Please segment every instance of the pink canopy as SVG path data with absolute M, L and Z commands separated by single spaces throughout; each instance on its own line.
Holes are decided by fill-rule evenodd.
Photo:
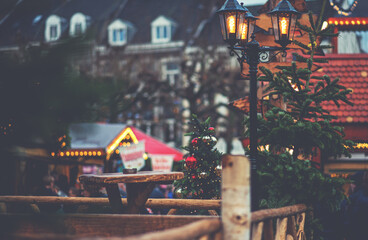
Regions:
M 179 161 L 183 159 L 183 153 L 182 153 L 177 149 L 170 147 L 164 143 L 144 133 L 136 128 L 132 127 L 130 127 L 138 140 L 139 141 L 145 140 L 145 150 L 148 154 L 169 155 L 174 155 L 174 161 Z

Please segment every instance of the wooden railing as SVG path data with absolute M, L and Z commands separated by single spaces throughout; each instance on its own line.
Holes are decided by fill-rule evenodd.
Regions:
M 0 196 L 0 208 L 0 212 L 6 212 L 6 204 L 12 203 L 25 204 L 30 204 L 35 211 L 39 211 L 38 208 L 38 204 L 56 204 L 71 205 L 104 206 L 108 206 L 109 202 L 108 198 L 75 197 L 60 197 L 38 196 Z M 210 200 L 188 199 L 148 199 L 145 205 L 146 208 L 161 209 L 202 209 L 211 211 L 215 210 L 219 210 L 221 207 L 221 200 Z M 127 206 L 127 199 L 122 197 L 122 202 L 124 206 Z M 1 203 L 5 204 L 5 207 L 4 204 L 1 208 Z M 170 212 L 174 214 L 174 210 Z
M 224 156 L 223 161 L 222 184 L 222 200 L 165 199 L 148 199 L 145 206 L 151 208 L 180 209 L 205 209 L 209 211 L 221 209 L 221 217 L 201 216 L 162 216 L 102 214 L 67 214 L 61 215 L 23 214 L 0 214 L 0 239 L 3 233 L 9 236 L 21 237 L 25 234 L 32 239 L 41 239 L 47 234 L 47 239 L 82 239 L 86 236 L 90 239 L 100 240 L 105 239 L 128 240 L 169 239 L 190 240 L 188 239 L 215 240 L 225 239 L 230 240 L 301 240 L 305 240 L 304 227 L 307 207 L 301 204 L 277 209 L 270 209 L 250 212 L 250 201 L 249 194 L 250 190 L 249 161 L 243 156 Z M 75 198 L 28 196 L 0 196 L 0 212 L 6 212 L 6 204 L 16 203 L 23 204 L 31 204 L 36 210 L 38 204 L 92 205 L 109 205 L 108 198 Z M 127 205 L 126 199 L 122 199 L 123 205 Z
M 307 206 L 303 204 L 291 206 L 275 209 L 269 209 L 253 212 L 251 217 L 252 221 L 252 240 L 259 240 L 263 239 L 268 240 L 304 240 L 305 238 L 304 228 L 306 211 L 308 210 Z M 276 224 L 276 230 L 274 235 L 274 224 Z

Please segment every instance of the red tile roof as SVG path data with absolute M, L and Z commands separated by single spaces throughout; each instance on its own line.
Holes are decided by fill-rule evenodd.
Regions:
M 342 102 L 339 109 L 332 101 L 328 103 L 323 104 L 326 110 L 329 110 L 331 114 L 339 118 L 333 122 L 340 123 L 368 123 L 368 54 L 332 54 L 325 57 L 329 59 L 329 63 L 319 64 L 322 68 L 317 71 L 316 74 L 326 75 L 330 76 L 332 80 L 340 76 L 340 84 L 353 90 L 353 93 L 348 95 L 349 100 L 354 103 L 353 107 Z

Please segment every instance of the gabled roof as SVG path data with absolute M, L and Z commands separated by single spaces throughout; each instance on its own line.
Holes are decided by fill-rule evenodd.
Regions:
M 354 107 L 342 102 L 340 108 L 339 108 L 332 102 L 322 105 L 333 115 L 335 115 L 339 118 L 333 122 L 340 123 L 361 123 L 368 124 L 368 54 L 333 54 L 325 56 L 329 59 L 329 63 L 319 64 L 322 68 L 318 70 L 318 74 L 325 75 L 325 74 L 330 76 L 332 80 L 340 76 L 340 84 L 345 86 L 347 88 L 353 90 L 353 93 L 348 95 L 349 100 L 354 103 Z
M 93 123 L 79 123 L 75 124 L 71 124 L 69 131 L 69 135 L 71 139 L 71 149 L 105 149 L 127 126 L 124 124 L 115 124 Z
M 178 24 L 175 32 L 172 37 L 172 41 L 182 41 L 187 42 L 194 35 L 202 20 L 207 19 L 213 9 L 217 9 L 216 0 L 162 0 L 158 1 L 146 0 L 129 0 L 124 8 L 120 13 L 118 17 L 133 23 L 137 31 L 132 41 L 135 44 L 147 43 L 151 42 L 151 23 L 160 16 L 167 18 Z

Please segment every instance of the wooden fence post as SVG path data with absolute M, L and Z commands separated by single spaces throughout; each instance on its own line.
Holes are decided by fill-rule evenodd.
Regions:
M 238 155 L 225 155 L 222 159 L 222 206 L 221 210 L 222 212 L 223 234 L 223 239 L 230 240 L 249 240 L 250 238 L 251 215 L 250 208 L 250 168 L 249 159 L 244 156 Z

